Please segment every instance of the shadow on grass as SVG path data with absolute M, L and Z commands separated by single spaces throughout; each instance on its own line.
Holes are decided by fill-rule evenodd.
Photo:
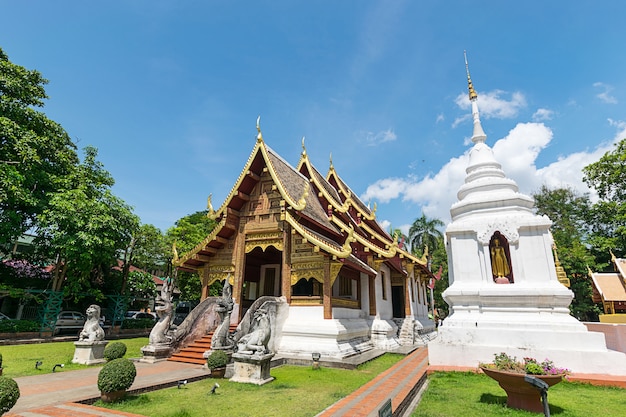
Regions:
M 479 402 L 487 404 L 493 404 L 503 406 L 501 407 L 506 408 L 507 396 L 500 396 L 487 393 L 483 393 L 481 396 Z M 550 414 L 561 414 L 565 411 L 560 407 L 554 405 L 549 405 L 550 410 Z M 550 404 L 549 397 L 548 398 L 548 403 Z

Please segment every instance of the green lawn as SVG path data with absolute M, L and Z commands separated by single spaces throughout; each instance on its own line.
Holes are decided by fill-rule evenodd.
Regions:
M 103 404 L 98 401 L 95 405 L 153 417 L 258 416 L 268 417 L 272 416 L 309 417 L 317 414 L 338 400 L 346 396 L 403 358 L 403 355 L 386 354 L 370 362 L 362 365 L 356 370 L 348 370 L 325 368 L 314 370 L 310 367 L 285 366 L 272 369 L 271 374 L 276 380 L 262 386 L 231 382 L 226 379 L 208 379 L 189 384 L 181 389 L 171 388 L 138 395 L 132 395 L 122 402 L 114 404 Z M 210 390 L 216 382 L 220 385 L 215 395 L 210 394 Z
M 412 413 L 412 417 L 487 416 L 514 416 L 525 417 L 541 415 L 524 411 L 506 408 L 506 394 L 494 380 L 482 374 L 454 372 L 445 373 L 438 372 L 429 376 L 429 386 L 417 409 Z M 595 416 L 612 417 L 621 417 L 626 416 L 626 390 L 618 388 L 606 387 L 598 387 L 585 384 L 573 383 L 564 381 L 550 388 L 548 392 L 548 402 L 550 406 L 551 415 L 558 417 L 591 417 Z
M 50 373 L 55 364 L 64 364 L 64 371 L 87 368 L 87 365 L 74 364 L 70 363 L 73 358 L 75 347 L 73 342 L 53 342 L 51 343 L 28 344 L 0 346 L 0 352 L 3 356 L 3 376 L 14 378 L 24 376 Z M 140 348 L 148 344 L 148 337 L 126 339 L 120 340 L 127 345 L 127 352 L 125 356 L 129 358 L 141 356 Z M 43 362 L 39 370 L 34 368 L 37 361 Z
M 189 384 L 180 389 L 172 388 L 131 396 L 124 401 L 113 405 L 95 404 L 102 406 L 153 417 L 236 416 L 313 416 L 362 385 L 404 357 L 400 355 L 387 354 L 352 371 L 327 368 L 313 370 L 309 367 L 284 366 L 270 370 L 275 381 L 262 386 L 236 383 L 223 379 L 208 379 Z M 506 408 L 506 394 L 495 381 L 482 374 L 448 372 L 429 375 L 429 385 L 418 407 L 413 413 L 413 417 L 461 416 L 465 417 L 482 416 L 533 416 L 540 415 Z M 599 387 L 576 383 L 563 382 L 549 389 L 548 397 L 552 417 L 590 417 L 594 416 L 619 417 L 626 416 L 626 389 Z M 85 365 L 70 364 L 75 349 L 72 341 L 40 344 L 5 346 L 0 346 L 4 361 L 4 375 L 11 377 L 49 373 L 56 362 L 65 364 L 64 371 L 85 368 Z M 148 343 L 148 338 L 122 339 L 128 348 L 126 357 L 141 357 L 140 348 Z M 221 384 L 215 395 L 209 393 L 215 382 Z M 41 370 L 36 370 L 34 366 L 37 360 L 44 361 Z

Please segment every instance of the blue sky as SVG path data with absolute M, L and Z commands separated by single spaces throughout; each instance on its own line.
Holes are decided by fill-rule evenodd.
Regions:
M 330 154 L 340 176 L 366 201 L 377 202 L 379 222 L 406 230 L 411 222 L 423 213 L 449 222 L 449 209 L 463 180 L 472 129 L 463 54 L 466 49 L 485 133 L 507 175 L 517 181 L 522 192 L 529 194 L 545 183 L 551 186 L 570 185 L 584 192 L 581 168 L 594 161 L 626 135 L 626 55 L 624 51 L 626 2 L 620 1 L 377 1 L 186 1 L 146 0 L 94 2 L 77 1 L 1 0 L 0 46 L 14 63 L 40 71 L 50 82 L 46 89 L 50 97 L 42 111 L 65 128 L 80 148 L 90 145 L 98 147 L 100 159 L 116 180 L 114 192 L 132 206 L 142 221 L 167 230 L 180 217 L 206 208 L 207 195 L 212 194 L 214 206 L 220 206 L 237 178 L 255 143 L 257 115 L 266 143 L 295 167 L 299 158 L 303 135 L 309 156 L 321 172 L 327 172 Z

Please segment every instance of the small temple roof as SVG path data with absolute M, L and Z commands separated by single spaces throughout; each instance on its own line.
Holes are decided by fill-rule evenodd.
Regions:
M 620 275 L 616 273 L 593 273 L 591 277 L 595 286 L 603 301 L 626 301 L 626 289 L 624 285 L 624 282 Z
M 611 259 L 614 265 L 615 272 L 607 273 L 593 272 L 589 269 L 589 276 L 591 277 L 594 288 L 594 302 L 606 301 L 607 302 L 626 302 L 626 259 L 621 258 L 617 258 L 611 253 Z M 596 299 L 599 295 L 600 299 Z

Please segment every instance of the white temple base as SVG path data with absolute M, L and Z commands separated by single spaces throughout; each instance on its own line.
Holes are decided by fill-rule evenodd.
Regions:
M 106 362 L 104 358 L 104 350 L 109 341 L 95 341 L 91 342 L 85 341 L 74 341 L 75 351 L 72 363 L 88 365 L 94 365 Z
M 342 359 L 371 350 L 375 347 L 370 339 L 370 328 L 367 321 L 361 314 L 361 310 L 339 309 L 333 309 L 334 316 L 341 318 L 323 319 L 323 307 L 312 306 L 300 307 L 289 306 L 289 315 L 282 328 L 281 336 L 276 348 L 278 354 L 305 358 L 310 360 L 312 352 L 320 353 L 324 358 Z
M 429 364 L 435 366 L 478 367 L 479 362 L 491 362 L 496 354 L 504 352 L 519 359 L 526 357 L 532 357 L 540 361 L 547 359 L 552 360 L 557 367 L 567 368 L 575 373 L 621 375 L 626 375 L 626 354 L 606 349 L 604 334 L 587 331 L 586 327 L 571 316 L 566 309 L 535 308 L 531 307 L 474 309 L 470 307 L 463 309 L 457 307 L 455 313 L 446 319 L 440 327 L 438 337 L 429 343 Z

